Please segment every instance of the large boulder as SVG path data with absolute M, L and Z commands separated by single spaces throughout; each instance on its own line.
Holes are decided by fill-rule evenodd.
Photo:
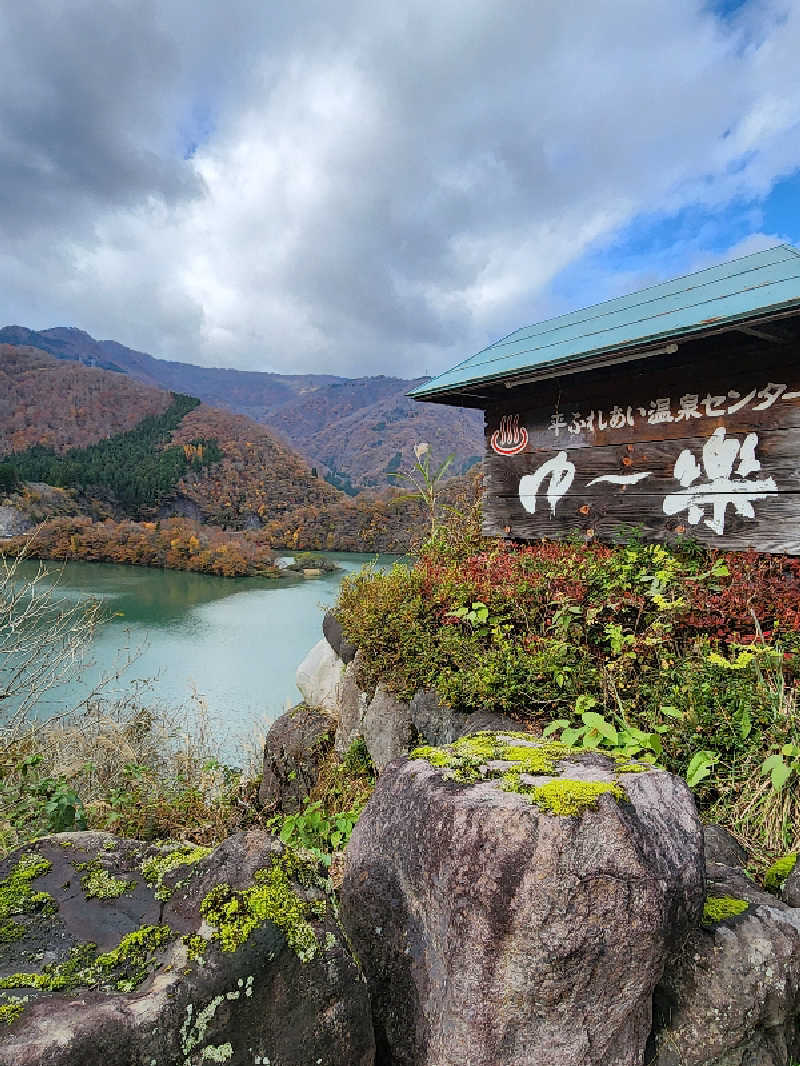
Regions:
M 522 736 L 480 734 L 446 749 L 421 749 L 422 757 L 394 763 L 384 771 L 349 843 L 341 899 L 342 917 L 368 981 L 376 1033 L 377 1063 L 401 1066 L 640 1066 L 651 1023 L 651 999 L 665 960 L 699 918 L 703 900 L 703 832 L 686 784 L 665 772 L 622 764 L 595 753 L 569 754 L 557 745 L 537 745 Z
M 265 810 L 294 813 L 302 809 L 303 803 L 317 782 L 321 765 L 331 750 L 337 722 L 325 712 L 301 704 L 282 715 L 272 724 L 265 739 L 262 778 L 259 790 L 259 799 Z
M 344 665 L 325 638 L 317 642 L 298 667 L 296 673 L 296 684 L 308 706 L 322 709 L 333 715 L 338 717 L 339 709 L 340 685 Z
M 695 929 L 681 951 L 668 961 L 654 997 L 654 1031 L 648 1061 L 653 1066 L 788 1066 L 800 1060 L 800 912 L 757 888 L 740 870 L 717 863 L 709 868 L 705 926 Z
M 374 1048 L 366 990 L 317 872 L 262 831 L 236 835 L 213 851 L 180 844 L 159 848 L 96 833 L 67 834 L 46 838 L 13 853 L 0 867 L 0 1066 L 206 1066 L 210 1063 L 246 1066 L 256 1063 L 305 1066 L 315 1063 L 373 1066 Z
M 800 908 L 800 863 L 796 863 L 792 871 L 784 883 L 781 894 L 783 901 L 793 908 Z
M 704 849 L 706 866 L 708 870 L 717 865 L 743 869 L 748 862 L 748 854 L 731 833 L 720 826 L 707 824 L 704 828 Z

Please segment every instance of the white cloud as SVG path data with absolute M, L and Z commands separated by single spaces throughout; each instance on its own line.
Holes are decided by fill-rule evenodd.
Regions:
M 552 278 L 644 213 L 675 212 L 692 203 L 719 210 L 735 198 L 763 196 L 777 178 L 800 167 L 799 6 L 747 4 L 731 22 L 716 18 L 702 2 L 617 0 L 614 5 L 544 3 L 501 9 L 489 0 L 396 6 L 359 3 L 274 5 L 232 0 L 203 22 L 189 3 L 61 4 L 26 4 L 25 20 L 0 13 L 17 58 L 9 79 L 27 69 L 30 91 L 0 97 L 0 164 L 17 161 L 0 180 L 0 224 L 9 234 L 1 260 L 0 319 L 39 327 L 69 323 L 170 358 L 259 369 L 413 374 L 438 370 L 545 311 Z M 704 256 L 702 238 L 682 253 L 687 270 Z M 188 161 L 181 155 L 196 136 L 202 140 Z M 99 74 L 86 52 L 101 53 Z

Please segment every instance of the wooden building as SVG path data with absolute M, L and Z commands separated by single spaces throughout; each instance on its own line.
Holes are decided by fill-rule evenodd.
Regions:
M 782 245 L 519 330 L 414 390 L 416 400 L 480 408 L 485 412 L 484 523 L 486 533 L 526 540 L 575 534 L 610 540 L 635 525 L 653 540 L 683 534 L 717 547 L 800 553 L 800 250 Z

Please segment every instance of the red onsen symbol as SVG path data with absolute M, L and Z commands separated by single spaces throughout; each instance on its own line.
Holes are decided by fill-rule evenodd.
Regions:
M 525 428 L 519 426 L 519 415 L 512 416 L 502 416 L 500 423 L 500 428 L 493 433 L 490 439 L 490 445 L 495 453 L 506 456 L 518 454 L 526 448 L 528 443 L 528 434 Z

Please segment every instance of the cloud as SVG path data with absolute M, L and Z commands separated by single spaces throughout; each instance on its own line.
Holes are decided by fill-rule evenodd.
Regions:
M 800 167 L 800 85 L 795 77 L 800 21 L 798 6 L 753 0 L 726 16 L 695 0 L 619 0 L 614 5 L 544 3 L 500 8 L 490 0 L 382 5 L 357 2 L 275 5 L 239 0 L 204 7 L 177 0 L 97 4 L 30 0 L 0 12 L 0 41 L 11 60 L 0 73 L 0 274 L 0 320 L 40 327 L 68 323 L 167 357 L 254 369 L 404 374 L 438 371 L 512 329 L 558 308 L 558 278 L 585 265 L 585 300 L 591 303 L 608 288 L 616 238 L 645 217 L 671 219 L 692 206 L 723 219 L 728 205 L 764 198 L 776 180 Z M 712 253 L 701 242 L 677 233 L 672 258 L 680 272 Z

